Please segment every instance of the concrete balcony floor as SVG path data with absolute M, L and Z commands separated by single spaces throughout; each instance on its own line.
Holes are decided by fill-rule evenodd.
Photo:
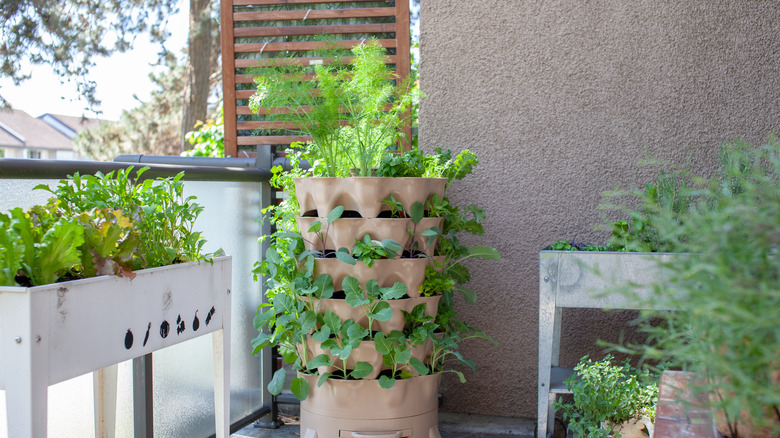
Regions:
M 535 424 L 534 420 L 494 416 L 443 412 L 439 412 L 439 427 L 442 438 L 498 438 L 515 437 L 534 438 Z M 298 438 L 300 434 L 299 426 L 295 423 L 285 425 L 278 429 L 264 429 L 250 425 L 232 435 L 231 438 Z

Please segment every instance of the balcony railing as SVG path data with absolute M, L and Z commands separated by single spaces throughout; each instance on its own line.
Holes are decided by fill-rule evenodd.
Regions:
M 257 220 L 261 210 L 270 200 L 270 158 L 265 159 L 260 167 L 256 159 L 223 158 L 217 159 L 166 157 L 122 156 L 113 162 L 106 162 L 0 159 L 0 211 L 44 203 L 50 194 L 44 190 L 32 190 L 38 184 L 54 185 L 69 174 L 107 172 L 129 166 L 150 167 L 143 177 L 171 177 L 184 170 L 185 196 L 194 195 L 205 208 L 195 225 L 208 240 L 206 252 L 222 248 L 233 260 L 231 371 L 231 420 L 234 430 L 254 420 L 270 406 L 271 399 L 263 383 L 270 379 L 270 355 L 252 356 L 250 341 L 257 334 L 252 323 L 255 311 L 262 298 L 260 283 L 254 281 L 251 272 L 254 263 L 260 259 L 263 250 L 257 240 L 265 231 Z M 213 368 L 210 337 L 202 337 L 154 353 L 154 357 L 129 361 L 119 365 L 117 416 L 117 437 L 135 436 L 208 437 L 214 435 Z M 49 437 L 93 436 L 92 377 L 86 375 L 49 387 Z M 0 391 L 0 438 L 7 433 L 4 391 Z M 142 426 L 147 417 L 154 418 L 153 431 Z M 143 408 L 153 393 L 153 412 Z M 150 361 L 153 369 L 151 383 L 146 378 Z

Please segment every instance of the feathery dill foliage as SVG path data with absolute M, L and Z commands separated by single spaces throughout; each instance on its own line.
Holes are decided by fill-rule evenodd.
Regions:
M 390 67 L 385 64 L 386 52 L 376 40 L 371 40 L 348 51 L 332 49 L 310 54 L 326 59 L 322 64 L 312 66 L 282 65 L 255 69 L 257 91 L 250 101 L 250 108 L 257 113 L 263 111 L 277 122 L 293 122 L 304 133 L 312 137 L 312 152 L 318 159 L 314 166 L 315 174 L 325 176 L 348 176 L 354 169 L 358 176 L 370 176 L 388 149 L 394 146 L 400 135 L 399 128 L 405 121 L 404 114 L 411 109 L 415 94 L 408 82 L 400 82 Z M 353 57 L 348 64 L 345 60 L 345 56 Z

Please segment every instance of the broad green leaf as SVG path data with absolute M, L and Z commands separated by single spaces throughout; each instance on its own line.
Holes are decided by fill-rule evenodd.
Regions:
M 341 320 L 335 313 L 331 311 L 327 311 L 323 317 L 323 321 L 330 329 L 332 333 L 336 333 L 340 332 L 342 324 Z
M 408 362 L 411 358 L 411 351 L 408 349 L 403 348 L 399 351 L 397 351 L 395 357 L 395 361 L 399 364 L 403 364 Z
M 308 396 L 310 389 L 308 382 L 302 378 L 298 377 L 293 379 L 290 386 L 291 391 L 296 398 L 301 401 L 305 400 Z
M 316 293 L 317 298 L 323 299 L 327 299 L 332 297 L 334 292 L 334 288 L 333 281 L 330 275 L 326 274 L 322 274 L 315 280 L 314 285 L 316 288 Z
M 323 373 L 318 380 L 317 386 L 320 387 L 326 382 L 331 375 L 331 373 Z
M 290 351 L 283 355 L 283 359 L 285 363 L 293 364 L 294 363 L 298 360 L 298 355 L 296 352 Z
M 324 325 L 321 329 L 313 334 L 312 337 L 313 340 L 320 343 L 324 342 L 330 337 L 331 333 L 331 329 L 328 325 Z
M 361 379 L 367 376 L 373 372 L 373 366 L 366 362 L 357 362 L 353 370 L 350 374 L 353 378 L 357 379 Z
M 342 247 L 337 250 L 335 254 L 337 259 L 341 261 L 350 265 L 355 265 L 356 263 L 356 259 L 350 254 L 348 249 Z
M 342 360 L 347 360 L 351 353 L 353 349 L 351 345 L 346 345 L 342 346 L 338 346 L 330 349 L 331 353 L 338 358 Z
M 303 333 L 308 333 L 315 325 L 317 321 L 316 314 L 312 311 L 305 311 L 300 315 L 299 320 L 300 327 L 301 327 L 299 331 Z
M 390 253 L 399 253 L 403 251 L 403 246 L 397 242 L 391 239 L 382 239 L 382 246 Z M 393 258 L 389 253 L 387 258 Z
M 462 372 L 455 370 L 449 370 L 449 371 L 453 372 L 458 376 L 461 383 L 466 383 L 466 381 L 465 377 Z
M 367 280 L 365 292 L 367 297 L 371 299 L 378 299 L 380 296 L 381 290 L 376 280 L 375 279 Z
M 387 302 L 381 301 L 376 303 L 372 308 L 368 315 L 368 317 L 378 321 L 389 321 L 392 317 L 392 310 Z
M 440 234 L 440 230 L 436 227 L 432 227 L 428 229 L 421 232 L 421 235 L 426 237 L 433 238 L 438 237 Z
M 459 290 L 463 293 L 466 303 L 471 304 L 471 305 L 476 304 L 477 299 L 477 295 L 476 292 L 468 288 L 463 287 L 459 287 L 458 290 Z
M 426 375 L 430 372 L 428 368 L 423 362 L 416 358 L 412 357 L 409 361 L 410 365 L 421 375 Z
M 307 363 L 307 369 L 314 369 L 321 366 L 328 366 L 333 365 L 328 355 L 324 354 L 320 354 L 312 359 Z
M 378 382 L 380 386 L 381 387 L 385 389 L 389 389 L 393 387 L 395 383 L 396 379 L 387 377 L 388 376 L 383 375 L 379 377 Z
M 293 309 L 293 305 L 291 297 L 282 293 L 283 294 L 277 294 L 274 298 L 273 302 L 274 308 L 277 314 L 280 313 L 289 312 Z
M 253 347 L 253 354 L 256 354 L 266 346 L 269 345 L 268 342 L 271 338 L 271 335 L 266 333 L 259 333 L 258 336 L 251 340 L 251 344 Z
M 316 221 L 312 223 L 308 229 L 307 232 L 312 233 L 316 233 L 320 231 L 321 229 L 322 224 L 321 221 Z
M 268 389 L 271 394 L 276 395 L 280 394 L 284 387 L 286 379 L 286 369 L 282 368 L 276 371 L 268 385 Z
M 348 327 L 346 335 L 349 341 L 355 349 L 359 345 L 362 340 L 369 334 L 368 329 L 364 329 L 361 325 L 357 324 L 352 324 Z
M 469 257 L 475 257 L 487 260 L 500 260 L 500 254 L 495 248 L 479 245 L 477 245 L 469 248 Z
M 344 211 L 344 207 L 342 206 L 337 206 L 328 214 L 327 221 L 329 223 L 333 223 L 333 222 L 341 217 Z
M 258 330 L 262 330 L 275 315 L 275 312 L 271 308 L 262 313 L 258 312 L 253 319 L 253 324 L 254 328 Z
M 318 256 L 320 253 L 320 251 L 312 250 L 306 250 L 304 251 L 298 255 L 297 259 L 300 263 L 301 262 L 305 259 L 310 256 Z
M 384 333 L 379 332 L 374 336 L 375 348 L 377 352 L 384 355 L 388 354 L 392 351 L 393 345 L 387 339 Z
M 382 300 L 388 300 L 399 299 L 407 294 L 407 288 L 405 284 L 400 282 L 396 282 L 390 287 L 384 288 L 380 288 Z
M 412 205 L 411 210 L 411 219 L 415 224 L 419 224 L 424 215 L 424 207 L 421 202 L 417 201 Z

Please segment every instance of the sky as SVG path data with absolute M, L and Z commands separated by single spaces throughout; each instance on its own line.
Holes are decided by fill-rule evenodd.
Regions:
M 16 86 L 7 78 L 0 78 L 0 92 L 10 103 L 14 109 L 22 110 L 35 118 L 46 113 L 73 116 L 82 116 L 99 118 L 105 120 L 118 120 L 123 110 L 131 110 L 141 103 L 132 96 L 136 95 L 142 101 L 147 101 L 153 86 L 147 75 L 154 70 L 152 64 L 156 62 L 159 46 L 150 42 L 147 35 L 140 35 L 136 38 L 133 50 L 128 52 L 115 54 L 107 58 L 96 59 L 96 66 L 90 70 L 89 78 L 97 82 L 97 96 L 102 102 L 98 108 L 103 112 L 99 115 L 86 109 L 86 102 L 79 97 L 74 80 L 61 84 L 60 79 L 51 72 L 51 68 L 45 65 L 34 66 L 32 70 L 32 78 Z M 183 2 L 179 13 L 169 19 L 168 29 L 172 34 L 165 46 L 178 55 L 185 45 L 188 25 L 188 2 Z

